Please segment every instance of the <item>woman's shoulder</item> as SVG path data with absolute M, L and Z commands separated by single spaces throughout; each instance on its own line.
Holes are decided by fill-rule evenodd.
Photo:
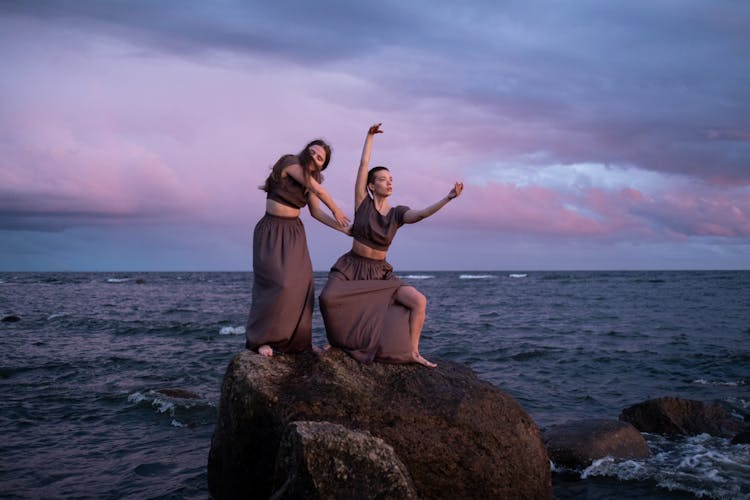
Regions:
M 281 169 L 290 165 L 297 164 L 299 163 L 299 159 L 297 155 L 293 154 L 286 154 L 281 156 L 277 162 Z

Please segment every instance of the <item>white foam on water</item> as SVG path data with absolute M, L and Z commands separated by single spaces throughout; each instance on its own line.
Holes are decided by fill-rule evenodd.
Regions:
M 106 282 L 111 283 L 122 283 L 127 282 L 133 280 L 130 278 L 108 278 L 106 281 Z
M 593 461 L 591 465 L 585 469 L 581 474 L 581 479 L 587 479 L 594 476 L 615 476 L 623 480 L 641 480 L 648 477 L 648 473 L 643 464 L 633 460 L 616 461 L 613 457 L 609 456 Z
M 241 326 L 236 327 L 227 326 L 220 328 L 219 333 L 221 335 L 245 335 L 246 331 L 245 327 Z
M 527 277 L 527 274 L 523 273 L 512 273 L 508 275 L 511 278 L 523 278 Z
M 139 392 L 136 392 L 128 396 L 128 402 L 135 403 L 139 403 L 146 399 L 146 396 Z
M 47 320 L 50 320 L 62 317 L 64 317 L 68 316 L 68 313 L 53 313 L 47 317 Z
M 718 498 L 748 498 L 747 492 L 750 491 L 750 445 L 732 445 L 728 439 L 703 434 L 675 440 L 660 436 L 645 434 L 653 456 L 645 459 L 619 461 L 609 457 L 596 460 L 581 473 L 581 478 L 585 479 L 597 476 L 615 477 L 619 480 L 654 480 L 659 487 L 672 491 L 688 492 L 699 497 Z
M 172 419 L 171 424 L 174 427 L 183 428 L 181 427 L 186 427 L 186 425 L 182 423 L 175 419 Z
M 140 392 L 136 392 L 128 396 L 128 402 L 136 404 L 150 404 L 158 413 L 167 414 L 174 417 L 177 410 L 188 409 L 193 408 L 202 404 L 199 400 L 187 400 L 179 399 L 175 400 L 156 391 L 150 390 L 145 394 Z M 207 406 L 215 406 L 213 403 Z
M 430 279 L 435 277 L 432 275 L 407 275 L 403 277 L 406 279 Z
M 747 410 L 748 409 L 750 409 L 750 401 L 740 398 L 732 397 L 726 398 L 726 400 L 729 403 Z
M 692 383 L 700 385 L 720 386 L 733 387 L 744 385 L 744 381 L 741 380 L 737 381 L 709 381 L 705 379 L 695 379 Z
M 485 274 L 476 275 L 470 274 L 463 274 L 458 277 L 461 279 L 488 279 L 497 277 L 495 275 Z
M 174 414 L 175 407 L 174 403 L 162 399 L 157 397 L 153 400 L 151 404 L 161 413 L 168 413 L 173 416 Z

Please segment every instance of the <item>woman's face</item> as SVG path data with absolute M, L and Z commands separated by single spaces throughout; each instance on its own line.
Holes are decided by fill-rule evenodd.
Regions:
M 371 191 L 376 195 L 385 197 L 392 194 L 392 189 L 393 179 L 391 173 L 387 170 L 379 170 L 374 175 L 374 179 L 369 185 Z
M 312 158 L 312 164 L 310 167 L 310 171 L 320 170 L 325 162 L 326 158 L 326 154 L 325 150 L 322 146 L 318 145 L 312 145 L 308 150 Z

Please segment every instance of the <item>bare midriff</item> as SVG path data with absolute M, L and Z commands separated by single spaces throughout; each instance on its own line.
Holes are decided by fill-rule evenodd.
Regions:
M 352 247 L 352 251 L 359 256 L 371 259 L 378 260 L 385 260 L 387 255 L 387 251 L 379 250 L 374 249 L 358 241 L 354 240 Z
M 300 213 L 300 209 L 288 206 L 271 199 L 266 199 L 266 212 L 272 215 L 283 217 L 299 217 Z

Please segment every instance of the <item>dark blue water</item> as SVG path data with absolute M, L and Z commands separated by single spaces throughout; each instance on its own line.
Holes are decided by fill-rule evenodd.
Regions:
M 222 376 L 231 357 L 242 348 L 252 281 L 251 273 L 0 273 L 0 316 L 17 315 L 21 321 L 0 323 L 0 488 L 3 498 L 60 497 L 207 498 L 206 466 Z M 399 273 L 426 295 L 430 304 L 420 351 L 429 359 L 442 358 L 470 365 L 478 375 L 513 395 L 541 427 L 580 418 L 617 418 L 622 408 L 646 399 L 669 395 L 720 403 L 741 418 L 750 419 L 750 272 L 429 272 Z M 646 435 L 653 454 L 650 459 L 624 462 L 598 461 L 584 471 L 554 470 L 553 481 L 558 498 L 750 498 L 750 445 L 730 445 L 729 440 L 705 435 L 673 441 Z M 314 338 L 318 346 L 325 344 L 322 321 L 316 310 Z M 321 291 L 326 273 L 316 273 L 316 290 Z

